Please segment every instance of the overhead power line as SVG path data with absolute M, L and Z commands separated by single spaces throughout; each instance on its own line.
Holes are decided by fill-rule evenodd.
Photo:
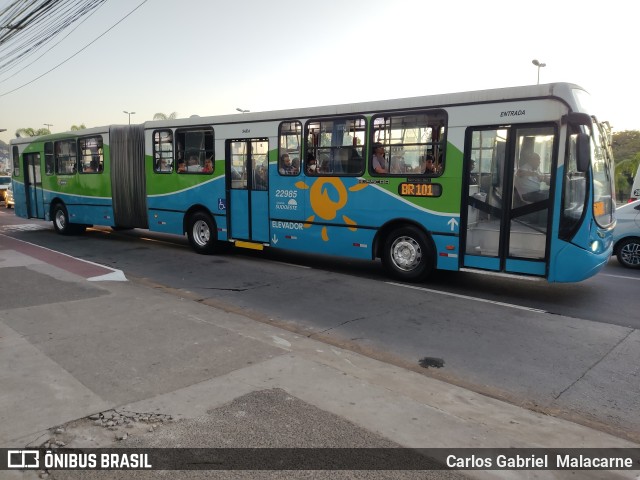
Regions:
M 0 73 L 5 74 L 13 69 L 17 69 L 19 65 L 47 44 L 57 39 L 64 30 L 103 4 L 106 0 L 23 0 L 14 2 L 0 13 Z
M 72 29 L 58 41 L 45 50 L 38 56 L 29 63 L 23 66 L 19 69 L 17 68 L 11 68 L 7 69 L 7 76 L 1 79 L 0 80 L 0 84 L 1 84 L 12 78 L 20 72 L 34 64 L 54 48 L 62 42 L 68 37 L 87 20 L 95 13 L 98 11 L 99 7 L 92 10 L 91 12 L 84 16 L 83 20 L 81 21 Z M 15 67 L 19 64 L 24 63 L 18 59 L 14 64 Z M 21 59 L 26 61 L 30 55 L 26 55 Z M 10 74 L 8 72 L 14 69 L 14 73 Z M 33 51 L 29 53 L 34 53 L 40 49 L 39 49 Z
M 26 12 L 25 8 L 26 4 L 36 8 L 39 13 L 45 12 L 55 4 L 55 7 L 65 4 L 73 3 L 77 7 L 80 2 L 86 7 L 91 7 L 78 10 L 63 10 L 74 20 L 69 23 L 70 19 L 55 23 L 58 27 L 50 31 L 56 31 L 56 36 L 70 25 L 104 3 L 107 0 L 88 0 L 83 2 L 63 0 L 24 1 L 14 2 L 4 10 L 0 11 L 0 29 L 5 30 L 16 30 L 20 32 L 27 29 L 29 25 L 34 25 L 34 19 L 32 11 Z M 67 62 L 86 49 L 118 25 L 148 1 L 144 0 L 141 3 L 100 35 L 70 56 L 50 69 L 31 80 L 19 86 L 1 94 L 0 97 L 10 94 L 36 81 Z M 19 32 L 12 35 L 0 35 L 0 58 L 4 57 L 3 48 L 6 44 L 12 43 L 12 39 L 19 37 Z M 29 53 L 23 52 L 19 57 L 23 57 Z M 43 24 L 37 23 L 37 28 L 41 28 Z M 59 27 L 61 23 L 67 25 L 63 28 Z M 0 72 L 2 72 L 2 64 L 0 64 Z M 51 27 L 53 24 L 44 24 Z M 55 11 L 60 14 L 59 10 Z

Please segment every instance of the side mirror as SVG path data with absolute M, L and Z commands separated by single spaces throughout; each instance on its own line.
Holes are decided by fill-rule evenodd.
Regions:
M 579 133 L 577 136 L 576 146 L 576 150 L 577 170 L 580 172 L 587 172 L 589 168 L 591 161 L 591 145 L 590 136 L 585 133 Z

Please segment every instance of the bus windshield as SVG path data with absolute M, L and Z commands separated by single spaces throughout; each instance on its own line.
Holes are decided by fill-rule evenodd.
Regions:
M 611 174 L 613 167 L 613 160 L 609 143 L 609 138 L 607 126 L 594 121 L 592 149 L 592 163 L 594 196 L 593 203 L 595 220 L 602 227 L 608 227 L 613 223 L 615 207 L 613 193 L 613 185 Z

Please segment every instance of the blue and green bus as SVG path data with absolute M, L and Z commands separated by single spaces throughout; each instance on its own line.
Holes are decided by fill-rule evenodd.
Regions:
M 435 269 L 480 271 L 543 278 L 551 282 L 575 282 L 596 274 L 610 258 L 615 212 L 609 128 L 588 110 L 588 94 L 577 85 L 559 83 L 311 108 L 146 122 L 139 125 L 114 125 L 39 137 L 12 139 L 15 210 L 19 217 L 51 220 L 58 234 L 76 234 L 95 224 L 119 229 L 135 228 L 186 236 L 197 253 L 213 253 L 225 243 L 249 249 L 283 249 L 373 260 L 379 258 L 392 277 L 406 281 L 420 281 Z

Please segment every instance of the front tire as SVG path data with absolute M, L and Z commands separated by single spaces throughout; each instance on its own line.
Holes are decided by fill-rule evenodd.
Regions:
M 616 255 L 620 264 L 627 268 L 636 269 L 640 268 L 640 238 L 633 237 L 622 240 L 618 246 Z
M 214 252 L 216 248 L 217 238 L 217 229 L 214 221 L 211 216 L 203 212 L 197 212 L 190 216 L 187 231 L 187 236 L 192 247 L 198 254 L 209 254 Z
M 71 235 L 83 233 L 86 229 L 86 225 L 74 224 L 70 223 L 68 213 L 66 208 L 63 204 L 59 203 L 55 205 L 53 212 L 53 222 L 54 228 L 58 234 L 65 235 Z
M 430 241 L 424 233 L 416 227 L 412 226 L 406 226 L 393 231 L 386 239 L 382 258 L 383 264 L 388 273 L 393 277 L 403 281 L 415 282 L 425 279 L 431 272 L 435 265 L 434 254 L 434 250 Z

